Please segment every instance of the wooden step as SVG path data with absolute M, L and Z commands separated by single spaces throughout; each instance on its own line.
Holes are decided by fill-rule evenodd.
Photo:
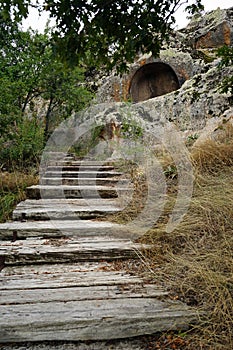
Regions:
M 30 199 L 23 201 L 18 204 L 13 212 L 13 220 L 26 220 L 28 219 L 33 220 L 64 219 L 87 219 L 101 217 L 107 214 L 113 214 L 118 212 L 122 209 L 117 202 L 110 199 L 103 199 L 101 198 L 97 200 L 91 198 L 86 200 L 82 198 L 76 199 L 67 199 L 62 198 L 58 199 Z
M 118 193 L 122 193 L 127 191 L 127 187 L 119 187 L 115 188 L 111 186 L 102 186 L 98 185 L 94 186 L 88 185 L 78 185 L 74 186 L 70 185 L 62 185 L 58 186 L 46 185 L 34 185 L 27 188 L 26 191 L 27 197 L 32 199 L 47 198 L 100 198 L 98 197 L 105 198 L 118 198 Z
M 59 160 L 53 159 L 55 160 L 50 160 L 47 166 L 62 166 L 62 167 L 67 165 L 74 166 L 92 166 L 101 168 L 103 166 L 116 166 L 114 161 L 109 160 L 109 161 L 107 160 L 103 162 L 96 160 L 75 160 L 74 158 L 72 159 L 63 159 Z
M 76 178 L 101 178 L 114 177 L 118 177 L 124 175 L 120 172 L 116 171 L 101 171 L 99 172 L 93 171 L 89 170 L 91 171 L 64 171 L 60 172 L 56 171 L 46 171 L 43 175 L 42 177 L 46 177 L 46 178 L 50 177 L 61 178 L 61 177 L 65 178 L 69 177 Z
M 44 289 L 45 292 L 48 289 L 63 288 L 64 292 L 69 287 L 111 286 L 116 286 L 123 285 L 124 290 L 128 284 L 138 284 L 143 285 L 142 279 L 138 277 L 122 271 L 114 271 L 111 262 L 81 262 L 83 263 L 63 264 L 26 265 L 22 266 L 6 266 L 0 273 L 0 292 L 5 291 L 36 289 Z M 1 297 L 0 299 L 0 305 L 1 303 Z
M 122 272 L 108 271 L 110 265 L 104 263 L 94 264 L 88 263 L 83 265 L 78 264 L 40 265 L 21 267 L 7 267 L 0 273 L 0 338 L 2 343 L 10 342 L 68 340 L 76 341 L 81 340 L 119 339 L 170 330 L 186 330 L 189 324 L 197 321 L 197 312 L 180 302 L 169 300 L 166 296 L 167 292 L 154 284 L 150 285 L 146 284 L 141 278 Z
M 113 177 L 107 178 L 98 178 L 92 177 L 92 178 L 72 177 L 63 178 L 61 177 L 56 178 L 54 177 L 48 177 L 45 176 L 40 180 L 40 184 L 45 185 L 53 185 L 57 186 L 62 184 L 63 185 L 99 185 L 106 186 L 106 185 L 110 186 L 114 186 L 120 181 L 121 185 L 127 186 L 129 184 L 129 180 L 127 179 L 111 178 Z
M 144 282 L 140 277 L 134 276 L 123 271 L 113 271 L 113 265 L 109 262 L 86 262 L 84 263 L 44 265 L 8 266 L 1 271 L 0 276 L 0 305 L 35 303 L 56 301 L 89 300 L 94 297 L 100 300 L 110 299 L 133 298 L 141 297 L 145 298 L 150 297 L 159 297 L 166 296 L 170 293 L 160 286 Z
M 4 241 L 0 242 L 0 256 L 5 265 L 30 264 L 34 263 L 38 264 L 45 263 L 71 263 L 81 261 L 89 261 L 110 260 L 121 259 L 138 258 L 140 249 L 145 249 L 148 247 L 139 244 L 135 244 L 131 241 L 127 240 L 123 240 L 106 237 L 96 237 L 91 239 L 89 238 L 71 238 L 49 239 L 35 239 L 18 240 L 14 242 Z
M 79 171 L 81 168 L 81 171 L 96 171 L 94 172 L 109 171 L 114 170 L 114 166 L 112 165 L 96 165 L 90 164 L 90 165 L 83 163 L 85 164 L 79 163 L 76 164 L 72 164 L 72 165 L 67 164 L 61 165 L 50 165 L 46 167 L 46 172 L 53 171 L 60 172 L 65 171 L 69 172 L 70 171 Z
M 1 314 L 0 323 L 0 338 L 2 343 L 7 342 L 67 340 L 75 341 L 82 340 L 94 340 L 126 338 L 138 336 L 146 334 L 153 334 L 157 332 L 176 330 L 187 330 L 189 324 L 196 320 L 197 316 L 194 312 L 184 308 L 180 303 L 170 301 L 164 302 L 151 298 L 134 298 L 130 300 L 126 299 L 100 300 L 53 302 L 48 302 L 37 304 L 11 305 L 3 305 L 0 309 Z
M 11 240 L 22 239 L 32 237 L 50 238 L 69 237 L 85 237 L 106 236 L 114 238 L 120 238 L 131 239 L 135 238 L 135 233 L 131 231 L 127 227 L 109 222 L 102 221 L 80 220 L 48 220 L 44 221 L 27 221 L 21 222 L 17 221 L 13 222 L 9 222 L 0 224 L 0 240 Z

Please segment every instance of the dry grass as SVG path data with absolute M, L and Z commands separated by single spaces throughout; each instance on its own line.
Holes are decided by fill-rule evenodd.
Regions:
M 38 177 L 33 174 L 29 174 L 17 171 L 11 173 L 3 171 L 5 172 L 0 172 L 0 222 L 6 221 L 11 218 L 12 212 L 16 204 L 22 200 L 26 199 L 25 191 L 26 187 L 38 183 Z
M 227 166 L 233 166 L 233 128 L 232 124 L 228 121 L 219 126 L 215 131 L 215 133 L 212 138 L 210 138 L 196 147 L 195 144 L 191 150 L 191 158 L 195 168 L 200 174 L 207 173 L 215 173 L 220 171 Z
M 200 318 L 200 323 L 192 328 L 184 336 L 186 340 L 184 349 L 233 350 L 233 211 L 233 127 L 226 125 L 226 128 L 221 130 L 214 140 L 208 140 L 197 147 L 193 146 L 190 151 L 195 174 L 195 186 L 189 209 L 184 219 L 172 233 L 166 233 L 166 224 L 174 204 L 177 187 L 176 177 L 167 179 L 170 181 L 167 203 L 163 213 L 153 229 L 152 229 L 138 241 L 152 245 L 153 249 L 145 252 L 141 260 L 141 265 L 134 268 L 146 277 L 170 288 L 172 298 L 179 299 L 191 306 L 200 308 L 204 313 Z M 135 202 L 135 208 L 142 199 L 142 194 L 139 190 L 139 195 Z M 131 204 L 130 210 L 126 213 L 130 217 L 134 208 Z
M 144 259 L 150 267 L 150 276 L 170 287 L 172 294 L 190 305 L 201 307 L 207 314 L 201 321 L 201 325 L 192 332 L 192 341 L 189 349 L 233 349 L 232 329 L 233 321 L 233 257 L 232 253 L 233 243 L 233 189 L 232 168 L 228 168 L 215 176 L 207 176 L 203 182 L 196 185 L 190 208 L 184 220 L 175 231 L 167 234 L 162 224 L 149 232 L 141 241 L 153 244 L 154 250 L 145 254 Z

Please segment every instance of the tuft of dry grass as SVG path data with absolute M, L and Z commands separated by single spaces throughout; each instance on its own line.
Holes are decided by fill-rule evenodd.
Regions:
M 200 173 L 215 173 L 219 171 L 224 167 L 233 165 L 233 126 L 228 120 L 215 130 L 215 134 L 210 138 L 201 143 L 194 144 L 191 150 L 191 154 L 190 155 L 194 166 L 196 170 Z
M 26 187 L 38 183 L 38 177 L 33 174 L 29 174 L 17 171 L 10 173 L 5 171 L 0 173 L 0 222 L 6 221 L 11 218 L 12 211 L 17 203 L 25 199 L 26 199 L 25 191 Z

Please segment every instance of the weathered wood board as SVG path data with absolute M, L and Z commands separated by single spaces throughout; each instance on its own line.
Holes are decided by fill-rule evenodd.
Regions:
M 50 199 L 46 198 L 42 199 L 26 200 L 19 203 L 13 213 L 13 219 L 16 220 L 26 219 L 41 220 L 53 219 L 70 218 L 75 219 L 96 218 L 108 214 L 118 213 L 121 209 L 117 201 L 109 200 L 100 198 L 97 203 L 97 199 L 86 199 L 81 198 L 77 199 L 64 199 L 66 198 L 56 199 L 52 198 Z
M 143 246 L 140 244 L 135 244 L 131 241 L 116 239 L 111 239 L 107 237 L 96 238 L 89 239 L 38 239 L 18 240 L 14 242 L 10 242 L 6 241 L 0 242 L 0 255 L 3 260 L 5 265 L 14 264 L 46 263 L 89 261 L 110 260 L 121 259 L 138 258 L 140 250 L 148 248 L 147 246 Z
M 19 239 L 31 237 L 38 237 L 57 238 L 66 236 L 79 237 L 94 237 L 98 235 L 100 237 L 105 236 L 122 239 L 123 238 L 127 239 L 131 239 L 135 238 L 135 232 L 131 230 L 127 227 L 123 225 L 113 223 L 104 221 L 88 220 L 46 220 L 44 221 L 18 221 L 8 222 L 0 224 L 0 240 Z
M 105 177 L 103 178 L 112 177 L 118 177 L 123 175 L 123 173 L 118 171 L 102 171 L 98 172 L 93 170 L 88 170 L 90 171 L 61 171 L 63 172 L 55 171 L 49 171 L 45 172 L 44 176 L 47 177 L 71 177 L 86 178 L 84 177 L 93 178 L 100 178 Z
M 85 162 L 80 162 L 78 163 L 67 164 L 59 165 L 49 165 L 46 167 L 46 171 L 61 171 L 59 172 L 66 171 L 90 171 L 94 171 L 98 172 L 105 171 L 110 171 L 115 169 L 114 165 L 94 164 L 89 164 Z
M 0 338 L 2 342 L 7 342 L 12 341 L 17 342 L 31 340 L 29 341 L 50 340 L 95 340 L 125 338 L 169 330 L 187 329 L 187 324 L 196 320 L 196 313 L 191 311 L 181 303 L 169 301 L 163 302 L 153 298 L 127 298 L 125 299 L 89 300 L 76 301 L 50 302 L 30 304 L 6 305 L 1 305 L 0 310 L 1 314 L 0 323 Z
M 122 193 L 128 191 L 128 188 L 124 187 L 118 187 L 99 185 L 94 186 L 90 185 L 62 185 L 58 186 L 46 185 L 34 185 L 29 187 L 28 187 L 26 191 L 28 198 L 38 199 L 41 198 L 99 198 L 97 197 L 104 198 L 114 198 L 118 197 L 118 193 Z
M 114 186 L 115 185 L 120 181 L 121 185 L 128 185 L 129 181 L 128 179 L 116 178 L 112 177 L 108 178 L 101 178 L 89 177 L 91 178 L 85 177 L 48 177 L 44 176 L 40 181 L 41 184 L 46 185 L 57 185 L 55 186 L 62 185 L 101 185 L 106 186 L 106 185 L 110 186 Z
M 142 285 L 143 283 L 142 279 L 136 276 L 132 276 L 124 271 L 114 271 L 109 263 L 103 262 L 85 262 L 81 263 L 59 264 L 28 265 L 20 266 L 6 266 L 0 273 L 0 291 L 6 291 L 15 290 L 17 294 L 17 290 L 41 289 L 45 290 L 49 289 L 64 288 L 64 294 L 67 287 L 79 287 L 102 286 L 109 286 L 124 285 L 126 289 L 128 285 L 137 284 Z

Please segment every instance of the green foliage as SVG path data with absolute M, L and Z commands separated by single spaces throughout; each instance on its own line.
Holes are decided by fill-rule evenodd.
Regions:
M 204 11 L 204 7 L 201 2 L 201 0 L 197 0 L 195 4 L 192 4 L 186 7 L 186 12 L 188 12 L 190 16 L 191 17 L 196 14 L 200 14 Z
M 26 198 L 26 192 L 25 194 L 26 187 L 30 186 L 37 183 L 39 179 L 32 174 L 28 174 L 24 172 L 19 172 L 14 169 L 11 173 L 4 171 L 0 171 L 0 222 L 4 221 L 11 218 L 12 211 L 17 203 Z
M 0 197 L 0 222 L 3 222 L 10 218 L 13 211 L 13 209 L 15 205 L 19 200 L 20 196 L 18 194 L 10 192 L 8 193 L 1 193 L 1 190 L 0 192 L 1 196 Z
M 175 165 L 168 165 L 164 171 L 164 175 L 168 178 L 172 179 L 177 178 L 178 174 L 178 173 L 177 169 Z
M 93 95 L 85 88 L 84 79 L 84 68 L 74 67 L 69 67 L 60 61 L 54 56 L 53 47 L 49 33 L 41 34 L 35 33 L 30 31 L 24 32 L 20 30 L 17 24 L 9 19 L 6 20 L 0 16 L 0 136 L 0 160 L 8 167 L 14 164 L 22 165 L 24 163 L 37 162 L 39 154 L 41 153 L 45 140 L 57 125 L 65 118 L 85 107 L 89 102 Z M 40 111 L 40 116 L 38 116 L 38 105 L 43 101 Z
M 189 4 L 189 0 L 167 0 L 163 1 L 159 0 L 143 0 L 139 1 L 133 0 L 92 0 L 88 1 L 66 0 L 44 0 L 43 5 L 44 9 L 49 12 L 50 16 L 56 19 L 56 27 L 53 36 L 57 53 L 64 59 L 73 64 L 82 61 L 96 66 L 99 64 L 111 68 L 117 64 L 120 71 L 127 69 L 127 63 L 132 61 L 139 52 L 151 52 L 156 57 L 163 41 L 168 39 L 171 28 L 175 21 L 174 14 L 181 4 Z M 12 2 L 9 0 L 5 0 L 0 9 L 9 16 L 10 11 L 16 12 L 18 15 L 25 16 L 27 9 L 28 2 L 32 2 L 32 0 L 15 0 Z M 188 7 L 188 12 L 193 13 L 202 10 L 201 0 L 197 0 Z
M 134 120 L 129 120 L 131 121 L 124 120 L 122 123 L 121 129 L 121 133 L 122 137 L 133 140 L 136 140 L 142 138 L 144 132 L 142 127 Z
M 219 65 L 219 69 L 223 68 L 221 67 L 232 66 L 233 64 L 233 47 L 225 46 L 224 46 L 218 49 L 218 51 L 217 56 L 221 58 L 221 61 Z M 222 92 L 225 93 L 231 93 L 233 96 L 233 76 L 231 75 L 223 80 L 222 87 Z
M 91 129 L 81 137 L 77 140 L 75 144 L 73 144 L 70 150 L 71 153 L 75 153 L 78 157 L 83 157 L 87 155 L 101 140 L 100 141 L 100 136 L 104 129 L 104 125 L 93 125 Z
M 218 49 L 218 50 L 217 56 L 222 58 L 221 59 L 220 67 L 227 66 L 229 66 L 233 64 L 233 47 L 230 47 L 225 45 L 225 46 L 222 47 Z
M 22 19 L 23 17 L 26 18 L 28 14 L 28 9 L 29 5 L 31 2 L 31 0 L 4 0 L 6 1 L 1 1 L 0 8 L 1 12 L 1 16 L 6 20 L 10 19 L 12 16 L 13 15 L 14 20 L 18 21 Z
M 23 117 L 16 119 L 13 126 L 12 126 L 9 134 L 4 133 L 0 139 L 0 161 L 3 167 L 10 169 L 14 167 L 19 167 L 23 168 L 34 164 L 38 162 L 44 146 L 44 131 L 43 127 L 42 122 L 35 117 L 32 118 Z
M 55 58 L 51 60 L 50 56 L 50 63 L 45 66 L 43 72 L 40 82 L 40 94 L 42 98 L 48 101 L 48 105 L 45 117 L 46 126 L 45 131 L 46 139 L 49 135 L 49 132 L 53 131 L 56 126 L 63 120 L 68 117 L 74 112 L 76 112 L 86 107 L 92 98 L 93 94 L 84 87 L 86 86 L 82 83 L 84 79 L 84 69 L 77 67 L 69 67 Z

